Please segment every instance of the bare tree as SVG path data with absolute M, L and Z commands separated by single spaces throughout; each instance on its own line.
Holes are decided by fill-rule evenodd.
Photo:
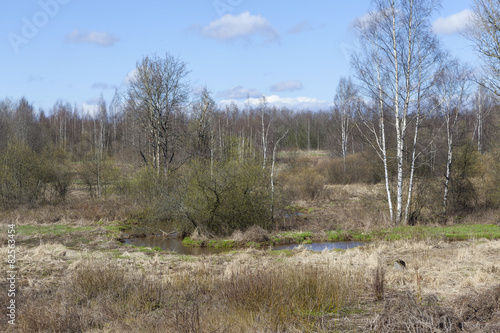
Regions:
M 122 99 L 120 93 L 116 90 L 112 100 L 109 108 L 112 125 L 112 133 L 111 137 L 113 141 L 117 141 L 117 128 L 119 120 L 120 117 L 123 110 L 122 109 L 123 105 L 122 104 Z
M 475 120 L 474 135 L 477 141 L 477 148 L 479 153 L 482 154 L 484 150 L 483 142 L 484 126 L 485 120 L 491 113 L 493 109 L 493 105 L 491 95 L 489 91 L 484 88 L 484 85 L 479 85 L 476 92 L 473 103 Z
M 205 85 L 199 94 L 197 102 L 193 105 L 192 112 L 192 116 L 195 127 L 195 146 L 196 154 L 202 157 L 206 157 L 210 153 L 210 173 L 212 178 L 213 176 L 214 156 L 216 136 L 215 115 L 217 108 L 216 104 L 211 95 L 211 93 Z
M 267 110 L 268 112 L 267 104 L 265 96 L 264 95 L 261 99 L 260 105 L 261 121 L 261 134 L 263 154 L 263 168 L 267 167 L 266 166 L 267 158 L 267 151 L 269 136 L 269 132 L 272 121 L 272 116 L 268 114 Z M 266 119 L 267 118 L 269 118 L 267 122 L 267 126 L 265 125 Z
M 377 148 L 380 156 L 384 162 L 389 207 L 392 211 L 387 168 L 387 149 L 385 139 L 387 127 L 387 115 L 390 116 L 396 140 L 395 155 L 397 169 L 396 192 L 396 211 L 393 217 L 396 224 L 403 222 L 403 189 L 405 158 L 405 141 L 410 125 L 417 123 L 413 112 L 418 106 L 422 86 L 432 80 L 432 76 L 422 76 L 421 69 L 434 64 L 438 48 L 436 39 L 431 30 L 430 17 L 439 5 L 439 0 L 373 0 L 375 10 L 370 13 L 368 17 L 355 23 L 364 49 L 354 56 L 353 62 L 357 75 L 369 97 L 375 101 L 379 123 L 378 133 L 376 128 L 372 125 L 370 130 L 375 136 L 376 142 L 371 145 Z
M 443 212 L 446 212 L 448 197 L 453 156 L 454 135 L 456 130 L 459 115 L 467 98 L 468 90 L 472 76 L 471 71 L 467 66 L 459 64 L 458 60 L 452 59 L 448 60 L 446 59 L 443 67 L 440 71 L 437 79 L 436 90 L 437 97 L 440 105 L 439 109 L 444 118 L 446 131 L 447 145 L 447 157 L 444 187 L 443 202 Z
M 285 133 L 274 143 L 273 150 L 272 161 L 270 177 L 271 185 L 271 220 L 274 221 L 275 198 L 275 181 L 274 183 L 275 175 L 275 171 L 276 155 L 278 146 L 281 140 L 283 140 L 288 133 L 288 128 Z
M 173 161 L 176 151 L 176 141 L 180 139 L 176 120 L 182 112 L 188 101 L 189 93 L 189 85 L 186 80 L 189 73 L 184 62 L 167 53 L 163 59 L 157 56 L 146 57 L 137 63 L 137 69 L 128 89 L 128 103 L 136 115 L 144 131 L 146 131 L 152 153 L 152 164 L 159 176 L 162 167 L 167 174 L 169 165 Z
M 500 2 L 497 0 L 474 0 L 473 12 L 474 12 L 469 28 L 465 34 L 475 45 L 476 50 L 480 54 L 485 65 L 484 70 L 484 76 L 485 78 L 484 85 L 492 91 L 498 96 L 500 96 Z
M 346 160 L 348 145 L 348 139 L 350 134 L 351 124 L 357 101 L 357 92 L 350 78 L 348 79 L 342 77 L 339 82 L 334 100 L 335 107 L 339 114 L 341 151 L 343 160 L 343 165 L 344 175 L 346 172 Z

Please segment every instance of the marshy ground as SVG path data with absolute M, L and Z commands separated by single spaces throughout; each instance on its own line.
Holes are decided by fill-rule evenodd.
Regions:
M 314 252 L 301 249 L 274 251 L 245 247 L 216 255 L 187 256 L 154 249 L 126 246 L 116 240 L 124 231 L 125 206 L 112 203 L 79 205 L 68 203 L 65 209 L 43 206 L 22 211 L 3 213 L 2 224 L 16 223 L 17 308 L 15 328 L 8 324 L 4 315 L 0 320 L 1 331 L 10 332 L 371 332 L 499 332 L 500 327 L 500 227 L 493 221 L 498 213 L 491 211 L 465 217 L 465 224 L 395 228 L 376 226 L 377 220 L 384 219 L 383 213 L 371 214 L 368 208 L 379 205 L 377 187 L 337 187 L 320 203 L 306 202 L 296 203 L 303 214 L 284 229 L 266 235 L 269 240 L 304 235 L 303 242 L 311 239 L 362 238 L 370 241 L 367 245 L 349 250 Z M 1 235 L 0 257 L 7 258 L 7 232 Z M 2 279 L 0 298 L 2 305 L 7 303 L 7 282 Z M 402 259 L 407 266 L 403 270 L 393 263 Z M 242 234 L 234 235 L 243 244 L 248 241 Z M 93 212 L 101 217 L 91 219 Z

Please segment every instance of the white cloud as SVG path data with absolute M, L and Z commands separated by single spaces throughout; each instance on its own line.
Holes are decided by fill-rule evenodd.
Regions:
M 446 17 L 440 17 L 433 23 L 432 28 L 435 34 L 452 34 L 464 31 L 467 27 L 473 14 L 472 10 L 467 9 L 455 14 Z
M 270 90 L 274 92 L 293 91 L 302 90 L 303 86 L 301 81 L 295 80 L 297 81 L 285 81 L 277 83 L 272 86 L 271 86 Z
M 261 92 L 259 90 L 255 89 L 247 89 L 240 85 L 239 85 L 230 89 L 223 91 L 217 93 L 217 97 L 227 99 L 245 99 L 249 97 L 257 98 L 262 96 Z
M 267 106 L 284 107 L 295 110 L 318 110 L 322 109 L 325 110 L 331 107 L 332 103 L 324 100 L 320 100 L 315 98 L 305 97 L 298 97 L 288 98 L 282 97 L 275 95 L 267 96 L 266 97 Z M 229 105 L 233 103 L 237 105 L 238 107 L 243 108 L 247 105 L 254 106 L 254 107 L 259 106 L 262 100 L 261 98 L 250 98 L 244 101 L 231 99 L 219 101 L 222 106 Z
M 128 73 L 125 78 L 124 78 L 122 83 L 125 85 L 129 85 L 135 78 L 138 72 L 137 68 L 135 68 Z
M 79 30 L 75 30 L 66 36 L 66 41 L 73 43 L 89 43 L 107 47 L 109 46 L 113 46 L 115 42 L 119 41 L 119 38 L 111 34 L 103 32 L 95 32 L 97 31 L 87 33 L 78 31 Z
M 302 21 L 294 26 L 288 30 L 288 33 L 292 34 L 296 34 L 307 31 L 313 30 L 312 26 L 309 22 L 305 21 Z
M 247 11 L 237 16 L 234 16 L 230 14 L 225 15 L 221 18 L 212 22 L 201 30 L 202 35 L 206 37 L 218 40 L 232 40 L 240 38 L 248 38 L 253 35 L 261 35 L 265 37 L 270 41 L 278 39 L 279 35 L 277 31 L 272 26 L 268 20 L 259 15 L 252 15 Z
M 94 116 L 98 114 L 98 108 L 99 108 L 98 104 L 92 104 L 95 102 L 91 101 L 87 101 L 87 102 L 82 103 L 81 109 L 82 108 L 84 114 L 89 114 L 90 116 Z

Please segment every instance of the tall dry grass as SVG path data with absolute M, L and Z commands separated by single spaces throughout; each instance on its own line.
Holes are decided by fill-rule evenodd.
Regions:
M 336 327 L 332 317 L 346 309 L 356 307 L 364 289 L 364 275 L 359 272 L 343 267 L 282 263 L 267 267 L 231 270 L 230 275 L 201 268 L 194 271 L 177 274 L 154 274 L 136 269 L 130 265 L 123 267 L 116 263 L 97 260 L 79 264 L 62 280 L 43 292 L 27 289 L 20 293 L 18 319 L 16 327 L 20 332 L 74 332 L 107 330 L 125 332 L 268 332 L 287 331 L 307 332 L 328 331 Z

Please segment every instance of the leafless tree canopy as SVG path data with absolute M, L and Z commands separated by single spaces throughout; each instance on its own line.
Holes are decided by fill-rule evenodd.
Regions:
M 440 4 L 438 0 L 374 0 L 373 4 L 375 8 L 368 17 L 357 21 L 356 28 L 363 45 L 362 50 L 353 56 L 353 65 L 366 97 L 372 100 L 375 117 L 379 121 L 375 124 L 365 118 L 365 124 L 372 135 L 371 143 L 384 163 L 387 195 L 391 217 L 399 224 L 403 219 L 403 192 L 405 140 L 409 132 L 410 126 L 415 126 L 415 133 L 417 133 L 422 114 L 420 109 L 433 80 L 434 69 L 440 54 L 438 44 L 430 26 L 430 17 Z M 387 170 L 388 148 L 386 140 L 387 125 L 393 124 L 396 138 L 397 181 L 396 188 L 396 210 L 394 214 Z M 411 185 L 407 197 L 411 197 Z M 411 161 L 412 175 L 414 165 Z
M 189 73 L 184 62 L 167 53 L 163 59 L 157 56 L 146 57 L 137 63 L 137 68 L 135 74 L 130 83 L 128 94 L 128 103 L 135 113 L 140 123 L 147 132 L 153 154 L 152 163 L 158 173 L 162 167 L 167 170 L 175 155 L 177 142 L 179 138 L 176 122 L 181 116 L 189 97 L 189 85 L 186 79 Z
M 468 30 L 465 35 L 473 42 L 477 51 L 482 57 L 485 66 L 483 74 L 487 80 L 483 83 L 498 96 L 500 96 L 500 2 L 496 0 L 474 0 L 474 5 L 473 9 L 474 13 L 471 23 Z

